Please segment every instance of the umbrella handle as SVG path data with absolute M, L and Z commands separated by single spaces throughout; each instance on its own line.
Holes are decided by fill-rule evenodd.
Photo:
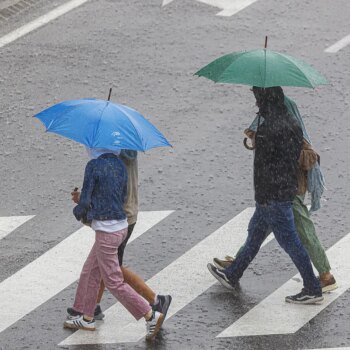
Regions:
M 249 140 L 246 138 L 244 138 L 243 143 L 246 149 L 250 150 L 254 150 L 256 148 L 253 146 L 249 146 L 247 142 Z

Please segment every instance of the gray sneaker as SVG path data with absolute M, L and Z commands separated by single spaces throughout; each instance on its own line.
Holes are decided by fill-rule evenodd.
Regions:
M 105 317 L 104 313 L 103 313 L 101 308 L 100 305 L 97 305 L 94 312 L 94 319 L 97 320 L 103 320 L 104 316 Z
M 172 300 L 172 297 L 169 295 L 157 295 L 158 303 L 152 306 L 153 311 L 156 311 L 163 314 L 164 316 L 163 321 L 165 320 L 168 310 Z

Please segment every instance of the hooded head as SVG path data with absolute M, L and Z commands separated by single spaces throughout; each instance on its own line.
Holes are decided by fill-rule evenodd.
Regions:
M 259 109 L 259 113 L 266 119 L 269 119 L 269 117 L 273 117 L 279 114 L 286 114 L 287 110 L 284 104 L 284 94 L 282 88 L 278 86 L 277 87 L 261 88 L 254 86 L 252 90 L 256 99 L 256 103 Z

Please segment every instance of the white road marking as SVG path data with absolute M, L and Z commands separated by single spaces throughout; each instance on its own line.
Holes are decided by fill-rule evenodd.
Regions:
M 348 45 L 350 44 L 350 34 L 349 34 L 331 46 L 324 50 L 325 52 L 330 53 L 335 53 L 344 48 Z
M 37 29 L 47 24 L 57 18 L 65 14 L 87 2 L 89 0 L 72 0 L 60 6 L 46 14 L 11 32 L 4 36 L 0 38 L 0 48 Z
M 20 226 L 26 222 L 34 217 L 35 216 L 12 216 L 8 217 L 0 217 L 0 240 L 6 236 Z
M 27 314 L 42 304 L 67 287 L 78 279 L 83 264 L 92 246 L 94 239 L 94 234 L 90 227 L 83 227 L 16 273 L 0 283 L 0 310 L 2 310 L 2 316 L 0 319 L 0 332 L 1 332 Z M 138 221 L 135 230 L 128 243 L 132 241 L 172 213 L 172 211 L 150 211 L 139 213 Z
M 231 16 L 235 14 L 254 3 L 259 0 L 195 0 L 221 9 L 223 10 L 216 14 L 219 16 Z M 169 4 L 175 0 L 163 0 L 162 6 L 164 6 Z
M 300 275 L 297 275 L 275 291 L 229 327 L 217 336 L 220 337 L 253 336 L 257 335 L 288 334 L 295 333 L 314 317 L 345 292 L 350 286 L 350 279 L 348 278 L 350 274 L 350 234 L 348 234 L 327 251 L 328 257 L 332 264 L 332 269 L 340 287 L 328 294 L 324 294 L 325 299 L 322 305 L 301 305 L 289 304 L 285 302 L 285 296 L 297 293 L 302 287 L 301 283 L 296 282 L 296 279 L 301 280 Z
M 307 350 L 350 350 L 350 347 L 339 347 L 337 348 L 327 348 L 311 349 L 304 349 Z
M 247 235 L 247 229 L 249 221 L 255 208 L 247 208 L 242 212 L 196 245 L 149 280 L 146 283 L 156 292 L 162 294 L 172 294 L 173 300 L 168 312 L 167 319 L 175 314 L 216 283 L 219 283 L 210 274 L 206 268 L 206 264 L 211 261 L 213 257 L 218 256 L 228 253 L 228 249 L 237 250 L 244 242 Z M 106 316 L 104 322 L 98 324 L 95 332 L 91 332 L 77 331 L 58 345 L 63 346 L 81 344 L 99 344 L 129 342 L 138 342 L 145 334 L 145 327 L 143 319 L 137 322 L 133 318 L 119 302 L 104 312 Z M 271 234 L 263 244 L 267 244 L 274 237 Z

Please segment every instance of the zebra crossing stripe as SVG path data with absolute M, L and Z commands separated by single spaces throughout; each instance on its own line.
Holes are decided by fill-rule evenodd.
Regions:
M 228 253 L 228 249 L 235 250 L 239 248 L 245 241 L 247 233 L 247 226 L 255 208 L 247 208 L 242 212 L 192 248 L 153 277 L 146 282 L 156 293 L 163 294 L 171 294 L 173 299 L 166 318 L 169 318 L 175 314 L 216 283 L 219 283 L 207 271 L 206 265 L 213 257 L 222 255 Z M 79 330 L 59 344 L 61 346 L 84 344 L 100 344 L 128 342 L 136 342 L 146 335 L 143 319 L 137 322 L 133 318 L 120 303 L 117 303 L 105 311 L 105 322 L 98 324 L 95 332 L 87 334 Z M 264 244 L 268 243 L 274 237 L 271 234 Z
M 223 10 L 216 14 L 218 16 L 231 16 L 235 14 L 254 3 L 259 0 L 195 0 L 198 2 L 204 3 L 208 5 L 216 7 L 221 9 Z M 162 5 L 163 7 L 169 4 L 175 0 L 163 0 Z
M 87 255 L 91 248 L 94 240 L 94 235 L 92 229 L 85 226 L 72 234 L 67 238 L 16 273 L 5 280 L 0 285 L 0 310 L 2 310 L 2 316 L 0 319 L 0 332 L 1 332 L 27 314 L 45 302 L 77 280 L 83 264 Z M 142 234 L 172 213 L 172 211 L 152 211 L 139 213 L 137 228 L 131 237 L 128 243 L 134 240 Z
M 328 294 L 324 294 L 325 300 L 321 305 L 305 305 L 287 304 L 284 300 L 285 296 L 297 293 L 302 288 L 301 279 L 299 274 L 295 276 L 261 302 L 229 327 L 217 336 L 220 337 L 254 336 L 259 335 L 286 334 L 295 333 L 314 317 L 345 292 L 350 286 L 350 279 L 348 278 L 350 274 L 350 234 L 348 234 L 327 251 L 327 255 L 332 265 L 332 271 L 334 271 L 336 279 L 342 282 L 337 289 Z
M 349 34 L 337 42 L 326 49 L 324 51 L 327 53 L 336 53 L 350 44 L 350 34 Z
M 7 217 L 0 217 L 0 240 L 7 236 L 9 234 L 20 226 L 34 217 L 35 216 L 11 216 Z
M 46 14 L 38 18 L 7 34 L 0 38 L 0 48 L 1 48 L 8 44 L 29 33 L 37 29 L 72 10 L 80 6 L 89 0 L 72 0 L 58 7 Z
M 311 349 L 306 349 L 309 350 L 350 350 L 350 347 L 338 347 L 336 348 L 327 348 Z
M 197 0 L 200 2 L 208 4 L 222 9 L 223 10 L 219 12 L 215 15 L 219 16 L 230 17 L 256 2 L 257 0 Z

